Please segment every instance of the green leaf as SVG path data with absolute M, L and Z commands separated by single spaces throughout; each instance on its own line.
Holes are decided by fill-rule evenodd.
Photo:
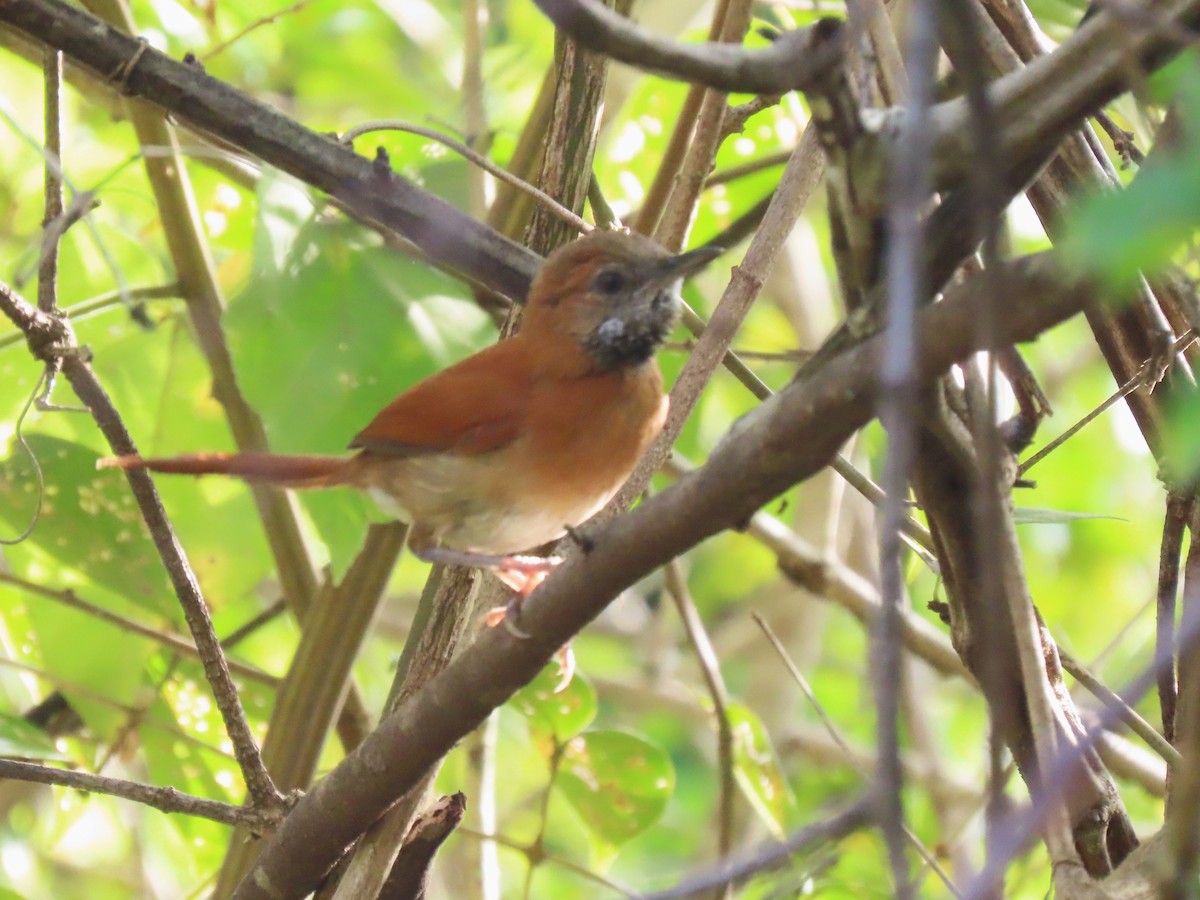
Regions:
M 670 758 L 662 748 L 640 737 L 619 731 L 595 731 L 578 735 L 567 742 L 562 753 L 556 786 L 572 806 L 608 855 L 659 819 L 674 791 L 675 773 Z
M 41 729 L 17 715 L 4 711 L 0 711 L 0 757 L 29 759 L 66 761 L 70 759 L 56 748 L 53 738 Z
M 97 453 L 79 443 L 33 433 L 26 438 L 42 469 L 45 487 L 44 503 L 30 543 L 58 562 L 133 603 L 170 618 L 177 617 L 170 586 L 125 479 L 119 473 L 96 470 Z M 35 508 L 37 483 L 30 457 L 14 443 L 9 458 L 0 463 L 0 516 L 14 533 L 24 528 Z
M 775 837 L 780 840 L 786 836 L 789 820 L 793 818 L 796 808 L 795 798 L 780 766 L 779 761 L 766 729 L 761 720 L 753 710 L 743 704 L 731 703 L 727 709 L 733 734 L 733 754 L 735 779 L 752 807 Z
M 1182 483 L 1188 482 L 1200 475 L 1200 398 L 1193 394 L 1188 394 L 1171 402 L 1167 411 L 1166 426 L 1164 431 L 1167 465 L 1172 477 Z
M 1080 204 L 1069 222 L 1063 253 L 1077 265 L 1097 275 L 1118 291 L 1130 288 L 1140 272 L 1160 269 L 1170 261 L 1185 240 L 1194 235 L 1200 223 L 1200 147 L 1196 133 L 1184 131 L 1174 152 L 1166 151 L 1147 161 L 1127 188 L 1098 195 Z M 1182 113 L 1179 120 L 1195 122 L 1200 111 L 1200 89 L 1197 85 L 1195 58 L 1186 68 L 1191 77 L 1178 79 L 1175 99 Z
M 542 750 L 548 755 L 558 746 L 583 731 L 595 718 L 597 711 L 597 699 L 595 690 L 586 678 L 577 673 L 562 691 L 553 693 L 560 679 L 559 667 L 555 661 L 542 670 L 534 680 L 515 694 L 509 705 L 527 719 L 529 727 L 535 738 L 548 739 L 539 741 Z

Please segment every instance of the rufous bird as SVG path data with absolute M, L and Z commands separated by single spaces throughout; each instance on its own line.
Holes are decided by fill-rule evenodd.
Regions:
M 389 513 L 411 523 L 409 546 L 422 561 L 491 568 L 521 596 L 530 591 L 559 559 L 513 555 L 551 542 L 591 517 L 615 495 L 664 424 L 668 406 L 655 353 L 671 332 L 679 313 L 678 283 L 722 252 L 710 247 L 672 256 L 648 238 L 632 233 L 596 231 L 559 249 L 545 261 L 531 284 L 519 332 L 414 385 L 381 411 L 348 445 L 358 453 L 345 457 L 257 453 L 214 453 L 147 459 L 134 455 L 101 459 L 98 466 L 196 475 L 219 474 L 296 489 L 348 486 L 366 491 Z

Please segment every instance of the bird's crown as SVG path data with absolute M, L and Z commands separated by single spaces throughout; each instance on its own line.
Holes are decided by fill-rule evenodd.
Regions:
M 606 369 L 639 364 L 649 359 L 670 333 L 679 314 L 678 281 L 720 254 L 720 249 L 706 248 L 673 256 L 652 240 L 636 233 L 597 230 L 557 250 L 547 259 L 530 288 L 524 329 L 544 329 L 568 337 L 588 354 L 595 366 Z

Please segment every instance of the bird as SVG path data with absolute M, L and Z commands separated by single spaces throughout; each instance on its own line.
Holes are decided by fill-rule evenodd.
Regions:
M 367 492 L 386 513 L 410 524 L 408 547 L 421 561 L 490 568 L 523 599 L 562 559 L 529 555 L 529 551 L 557 540 L 596 514 L 620 489 L 665 423 L 669 402 L 655 355 L 672 331 L 680 313 L 679 283 L 724 252 L 712 246 L 672 255 L 649 238 L 632 232 L 598 229 L 561 247 L 546 259 L 529 285 L 520 331 L 407 388 L 349 442 L 350 456 L 287 455 L 263 452 L 207 453 L 158 458 L 129 455 L 101 458 L 97 467 L 196 475 L 218 474 L 291 489 L 350 487 Z

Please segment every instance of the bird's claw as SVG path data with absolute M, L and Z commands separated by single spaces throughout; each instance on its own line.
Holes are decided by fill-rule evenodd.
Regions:
M 576 668 L 576 659 L 570 644 L 568 643 L 558 650 L 555 657 L 559 665 L 559 679 L 553 690 L 554 695 L 560 693 L 567 688 L 573 679 Z
M 530 639 L 531 635 L 519 628 L 515 621 L 519 616 L 524 598 L 517 595 L 506 605 L 494 607 L 485 616 L 485 623 L 489 628 L 502 624 L 516 638 L 522 640 Z M 559 677 L 553 689 L 554 694 L 562 692 L 572 682 L 576 668 L 576 658 L 569 643 L 559 649 L 555 655 L 559 670 Z
M 515 637 L 521 640 L 529 639 L 531 635 L 520 628 L 515 622 L 519 617 L 524 598 L 519 594 L 507 604 L 495 607 L 488 611 L 485 617 L 485 622 L 488 627 L 494 627 L 502 623 L 507 631 Z

